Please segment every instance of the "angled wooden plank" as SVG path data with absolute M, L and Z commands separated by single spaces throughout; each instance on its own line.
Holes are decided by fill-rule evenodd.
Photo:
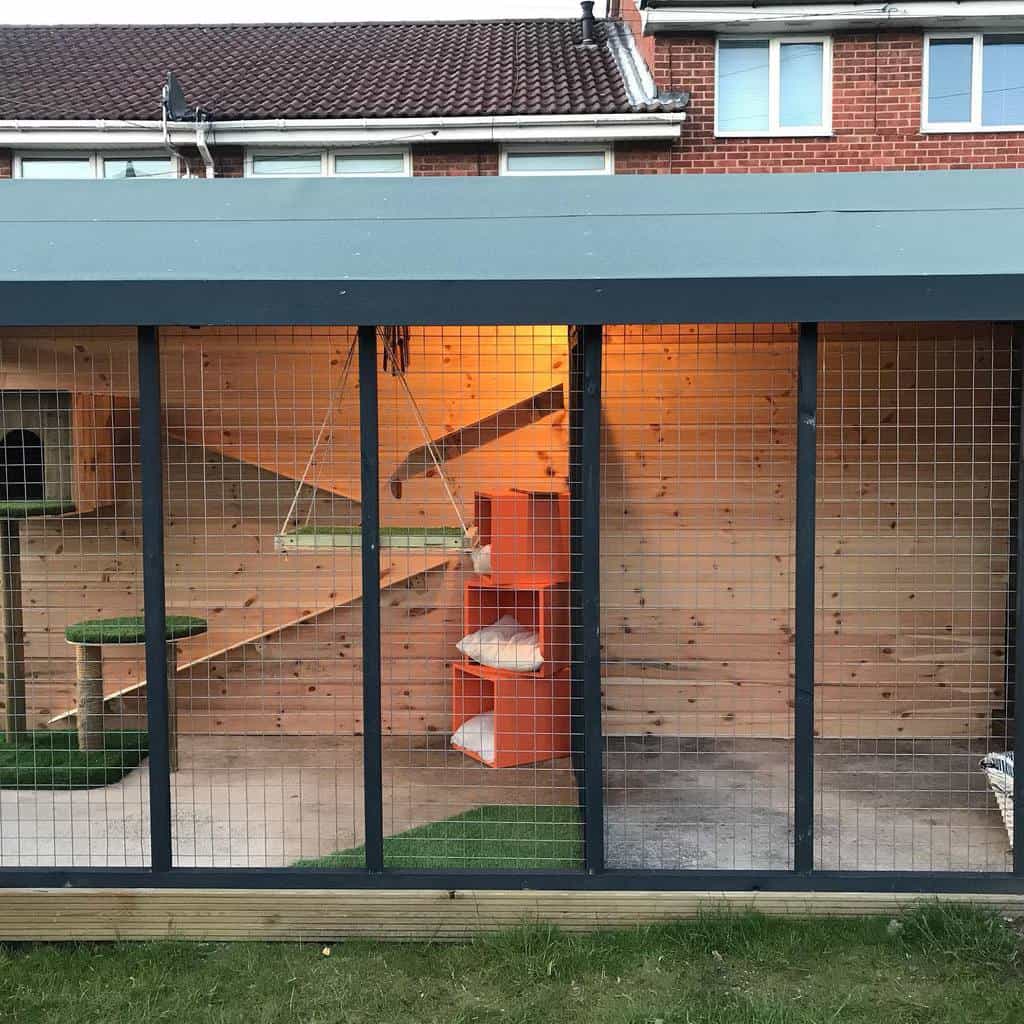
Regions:
M 559 383 L 470 424 L 452 431 L 412 450 L 396 466 L 389 479 L 389 486 L 394 498 L 401 498 L 401 481 L 428 475 L 434 467 L 434 456 L 444 463 L 496 440 L 565 408 L 563 384 Z
M 239 629 L 213 629 L 184 648 L 177 668 L 179 673 L 254 642 L 262 640 L 361 599 L 363 587 L 355 580 L 349 589 L 338 593 L 331 602 L 308 608 L 284 610 L 281 619 L 259 628 Z M 443 552 L 433 552 L 415 556 L 403 552 L 401 562 L 392 561 L 381 566 L 381 590 L 386 590 L 446 564 L 448 556 Z M 108 706 L 126 696 L 137 695 L 145 691 L 146 683 L 144 679 L 104 694 L 104 705 Z M 68 725 L 77 718 L 77 706 L 48 719 L 47 726 Z

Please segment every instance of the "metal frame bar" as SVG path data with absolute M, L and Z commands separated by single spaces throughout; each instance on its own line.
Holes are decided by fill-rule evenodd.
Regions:
M 791 871 L 696 870 L 638 871 L 612 869 L 593 875 L 577 871 L 435 871 L 387 870 L 375 874 L 362 869 L 232 868 L 175 868 L 166 872 L 135 868 L 33 868 L 0 869 L 0 888 L 208 888 L 300 890 L 337 888 L 394 890 L 423 889 L 442 891 L 496 889 L 611 891 L 849 892 L 958 893 L 966 895 L 992 893 L 1024 893 L 1021 877 L 1009 872 L 866 872 L 818 871 L 802 875 Z
M 600 628 L 600 543 L 601 411 L 603 326 L 585 325 L 578 328 L 578 344 L 580 348 L 582 380 L 579 420 L 579 519 L 580 527 L 579 578 L 575 591 L 581 598 L 579 669 L 582 681 L 582 711 L 584 770 L 583 801 L 585 826 L 584 837 L 584 861 L 587 872 L 592 875 L 605 871 L 604 826 L 604 792 Z
M 359 327 L 363 576 L 364 792 L 367 863 L 366 869 L 318 869 L 176 868 L 172 866 L 166 663 L 164 653 L 163 498 L 158 334 L 155 327 L 138 327 L 140 430 L 148 710 L 150 725 L 150 793 L 152 868 L 0 868 L 0 887 L 307 889 L 503 889 L 623 891 L 863 892 L 988 894 L 1024 892 L 1024 799 L 1016 789 L 1014 872 L 884 872 L 813 871 L 814 560 L 817 324 L 801 323 L 799 332 L 798 379 L 795 710 L 795 865 L 792 871 L 657 871 L 603 870 L 603 828 L 595 828 L 603 812 L 599 624 L 599 535 L 601 327 L 581 327 L 583 387 L 576 437 L 580 446 L 579 521 L 595 527 L 583 530 L 574 568 L 582 582 L 583 626 L 580 634 L 584 705 L 584 805 L 590 827 L 586 845 L 587 871 L 413 871 L 384 869 L 381 761 L 377 352 L 375 327 Z M 1015 558 L 1024 551 L 1024 473 L 1018 472 Z M 1013 669 L 1024 679 L 1024 644 L 1015 644 Z M 1016 588 L 1015 621 L 1024 621 L 1024 588 Z M 1024 716 L 1015 718 L 1016 750 L 1024 749 Z
M 1008 565 L 1004 630 L 1004 689 L 1003 724 L 1006 741 L 1012 735 L 1016 696 L 1017 656 L 1016 612 L 1018 581 L 1020 533 L 1018 522 L 1020 515 L 1021 461 L 1022 447 L 1021 442 L 1024 377 L 1021 358 L 1024 351 L 1024 331 L 1019 324 L 1014 326 L 1011 346 L 1010 471 L 1010 503 L 1008 551 Z
M 810 874 L 814 868 L 814 668 L 815 592 L 815 510 L 818 329 L 817 323 L 800 323 L 798 335 L 798 373 L 797 396 L 795 580 L 794 737 L 794 870 L 799 874 Z
M 1014 599 L 1013 654 L 1013 732 L 1015 759 L 1019 759 L 1024 749 L 1024 715 L 1021 711 L 1020 684 L 1024 677 L 1024 644 L 1020 643 L 1019 630 L 1024 620 L 1024 587 L 1020 586 L 1019 569 L 1024 551 L 1024 417 L 1018 413 L 1018 435 L 1016 439 L 1016 488 L 1013 496 L 1016 506 L 1011 563 Z M 1015 784 L 1013 798 L 1013 874 L 1019 878 L 1024 877 L 1024 787 Z M 1021 351 L 1021 343 L 1024 339 L 1024 325 L 1019 324 L 1015 326 L 1013 350 L 1015 358 Z M 1018 393 L 1015 397 L 1020 406 L 1024 404 L 1024 371 L 1017 378 Z
M 571 648 L 571 763 L 579 806 L 583 811 L 583 839 L 586 852 L 589 823 L 587 813 L 584 695 L 583 665 L 584 661 L 584 632 L 581 613 L 583 584 L 582 520 L 582 452 L 583 356 L 582 327 L 573 324 L 568 331 L 569 350 L 568 355 L 568 478 L 570 498 L 570 598 L 572 614 L 570 626 Z
M 151 869 L 154 873 L 167 872 L 172 866 L 170 763 L 164 560 L 163 460 L 161 428 L 161 402 L 159 336 L 156 326 L 139 326 L 137 330 L 139 426 L 139 452 L 141 472 L 144 613 L 147 719 L 149 742 L 149 790 Z
M 381 691 L 379 512 L 379 430 L 376 326 L 358 326 L 358 352 L 359 382 L 362 575 L 362 688 L 363 710 L 363 790 L 365 833 L 364 845 L 367 871 L 374 874 L 383 873 L 383 801 Z

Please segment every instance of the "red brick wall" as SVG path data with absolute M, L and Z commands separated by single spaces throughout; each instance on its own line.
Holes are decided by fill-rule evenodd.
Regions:
M 830 171 L 1024 167 L 1024 133 L 921 134 L 920 128 L 923 37 L 920 32 L 885 32 L 877 34 L 837 34 L 833 46 L 833 138 L 740 138 L 718 139 L 714 138 L 714 36 L 656 36 L 654 72 L 660 88 L 691 91 L 692 100 L 680 140 L 669 149 L 650 145 L 617 145 L 616 166 L 619 173 L 686 173 Z
M 12 178 L 13 174 L 13 154 L 11 150 L 7 149 L 0 149 L 0 179 Z
M 490 144 L 435 144 L 437 145 L 414 146 L 412 150 L 413 172 L 414 176 L 474 176 L 478 175 L 491 176 L 498 174 L 498 147 Z

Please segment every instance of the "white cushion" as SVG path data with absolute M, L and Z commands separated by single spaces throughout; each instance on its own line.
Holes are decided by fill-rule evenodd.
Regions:
M 469 719 L 458 729 L 451 736 L 452 743 L 466 750 L 471 751 L 487 761 L 493 761 L 495 756 L 494 719 L 494 712 L 487 712 Z
M 487 667 L 516 671 L 535 671 L 545 662 L 541 653 L 537 634 L 521 626 L 512 616 L 506 615 L 498 619 L 495 623 L 465 637 L 456 644 L 459 651 L 469 658 Z

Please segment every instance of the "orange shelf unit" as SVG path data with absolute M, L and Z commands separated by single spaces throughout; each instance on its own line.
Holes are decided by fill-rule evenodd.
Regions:
M 570 630 L 569 583 L 564 581 L 538 581 L 530 585 L 506 585 L 497 583 L 493 575 L 472 578 L 465 582 L 463 613 L 464 635 L 468 635 L 494 623 L 503 616 L 510 615 L 524 628 L 537 632 L 543 663 L 538 672 L 545 675 L 554 675 L 568 667 L 570 659 Z
M 473 716 L 488 712 L 494 712 L 494 758 L 487 760 L 477 753 L 453 743 L 453 748 L 490 767 L 503 768 L 527 765 L 570 755 L 571 750 L 570 682 L 568 669 L 564 669 L 554 675 L 514 672 L 489 668 L 470 662 L 453 664 L 452 732 Z
M 497 582 L 518 582 L 537 579 L 568 579 L 570 570 L 569 517 L 569 495 L 563 491 L 531 491 L 513 489 L 504 491 L 478 492 L 475 496 L 475 518 L 481 545 L 491 545 L 491 577 Z

